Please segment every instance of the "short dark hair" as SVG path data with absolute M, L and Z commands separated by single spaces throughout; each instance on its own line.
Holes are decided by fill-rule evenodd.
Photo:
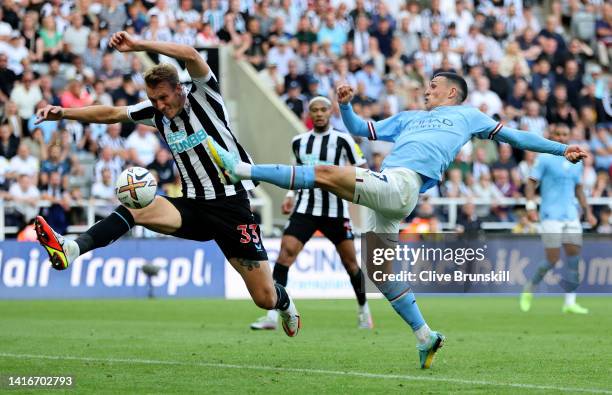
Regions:
M 450 72 L 441 72 L 436 74 L 433 78 L 438 77 L 442 77 L 446 78 L 449 82 L 457 87 L 459 92 L 459 103 L 463 103 L 467 97 L 468 93 L 468 88 L 465 79 L 456 73 Z

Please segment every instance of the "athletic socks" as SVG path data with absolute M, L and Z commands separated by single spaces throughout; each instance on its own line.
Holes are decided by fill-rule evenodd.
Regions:
M 571 293 L 577 289 L 580 282 L 578 269 L 580 258 L 579 256 L 567 256 L 567 274 L 565 279 L 561 283 L 561 284 L 565 291 Z
M 78 237 L 75 241 L 78 245 L 81 255 L 91 250 L 108 245 L 119 238 L 130 230 L 135 224 L 134 218 L 126 207 L 119 205 L 109 216 L 93 225 L 92 227 Z
M 544 260 L 540 265 L 536 271 L 530 282 L 525 286 L 525 291 L 532 292 L 535 287 L 541 282 L 543 278 L 549 270 L 553 267 L 555 263 L 551 263 L 546 260 Z
M 241 163 L 237 165 L 234 171 L 237 177 L 251 179 L 255 181 L 264 181 L 278 186 L 285 189 L 295 190 L 302 189 L 309 189 L 314 188 L 315 176 L 314 166 L 300 166 L 278 165 L 250 165 Z
M 565 304 L 566 306 L 570 306 L 576 304 L 576 293 L 572 292 L 570 293 L 566 293 L 565 296 Z
M 397 298 L 389 301 L 395 310 L 411 327 L 415 332 L 425 324 L 425 322 L 416 302 L 413 292 L 406 292 Z
M 285 289 L 282 285 L 278 284 L 274 284 L 275 287 L 277 295 L 277 302 L 274 308 L 281 311 L 285 311 L 289 308 L 290 304 L 290 299 Z
M 365 282 L 364 275 L 360 267 L 357 272 L 348 276 L 350 276 L 350 281 L 353 288 L 359 305 L 363 306 L 366 302 Z
M 273 278 L 276 283 L 281 285 L 281 286 L 285 287 L 287 286 L 288 278 L 288 273 L 289 267 L 276 262 L 273 269 Z

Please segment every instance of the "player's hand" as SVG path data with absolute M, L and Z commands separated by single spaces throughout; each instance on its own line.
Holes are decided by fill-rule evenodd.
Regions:
M 569 145 L 564 154 L 565 158 L 569 161 L 573 163 L 576 163 L 585 158 L 589 155 L 587 153 L 584 149 L 577 145 Z
M 133 38 L 130 34 L 124 31 L 119 31 L 121 32 L 114 33 L 109 41 L 109 46 L 116 49 L 121 52 L 129 52 L 138 50 L 137 45 L 138 44 L 137 40 Z
M 281 210 L 282 214 L 287 215 L 291 213 L 294 207 L 294 198 L 292 197 L 286 197 L 283 202 L 281 206 Z
M 337 99 L 340 104 L 346 104 L 350 103 L 353 98 L 354 95 L 352 87 L 349 85 L 340 85 L 337 89 Z
M 57 106 L 48 105 L 38 110 L 36 115 L 37 115 L 35 123 L 37 125 L 45 121 L 50 120 L 50 121 L 57 120 L 62 120 L 64 113 L 63 107 Z
M 592 212 L 588 212 L 586 215 L 586 218 L 589 224 L 593 227 L 594 227 L 597 225 L 598 221 L 596 217 L 594 216 Z

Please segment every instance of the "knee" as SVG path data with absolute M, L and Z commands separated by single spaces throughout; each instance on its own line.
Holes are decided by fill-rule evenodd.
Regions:
M 262 289 L 254 295 L 253 299 L 256 305 L 262 309 L 271 310 L 275 308 L 277 300 L 277 296 L 276 291 L 273 287 L 267 287 Z

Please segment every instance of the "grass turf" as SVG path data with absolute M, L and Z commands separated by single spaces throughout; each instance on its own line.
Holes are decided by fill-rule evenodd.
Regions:
M 0 375 L 3 381 L 0 390 L 5 389 L 7 375 L 73 375 L 78 392 L 146 393 L 388 393 L 392 392 L 425 393 L 559 393 L 556 388 L 612 390 L 612 298 L 586 296 L 580 300 L 592 313 L 586 316 L 561 315 L 561 298 L 545 297 L 535 299 L 532 312 L 519 313 L 517 297 L 418 297 L 419 304 L 430 326 L 447 335 L 447 343 L 437 356 L 432 370 L 420 371 L 413 337 L 409 329 L 383 300 L 370 301 L 376 326 L 372 331 L 357 330 L 356 325 L 356 305 L 352 300 L 298 300 L 304 327 L 297 338 L 287 338 L 282 331 L 251 332 L 247 325 L 262 313 L 249 301 L 193 300 L 0 301 Z M 403 378 L 332 374 L 321 370 L 408 376 Z M 46 359 L 40 356 L 68 356 L 73 359 Z M 152 361 L 173 361 L 169 365 Z M 523 388 L 507 384 L 529 385 Z

